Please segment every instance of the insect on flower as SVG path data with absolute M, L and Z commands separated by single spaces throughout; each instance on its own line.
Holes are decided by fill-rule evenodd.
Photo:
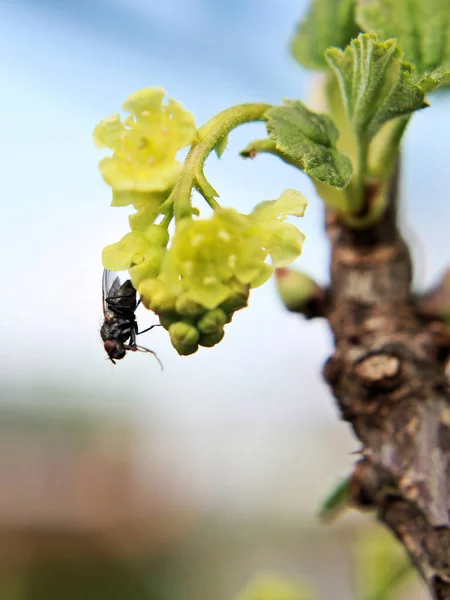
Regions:
M 133 351 L 148 352 L 154 355 L 163 370 L 163 365 L 154 351 L 136 344 L 136 336 L 152 329 L 159 325 L 153 325 L 142 331 L 138 331 L 135 312 L 141 300 L 137 301 L 137 293 L 129 279 L 122 284 L 119 277 L 115 272 L 105 269 L 103 273 L 102 286 L 102 292 L 104 320 L 99 333 L 104 343 L 104 348 L 111 362 L 115 365 L 115 360 L 120 360 L 124 358 L 127 351 Z

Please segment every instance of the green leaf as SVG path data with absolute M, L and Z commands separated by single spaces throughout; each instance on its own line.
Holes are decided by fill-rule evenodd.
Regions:
M 330 521 L 337 517 L 349 504 L 349 478 L 347 477 L 340 480 L 331 491 L 321 505 L 319 512 L 319 518 L 326 521 Z
M 406 60 L 412 62 L 415 66 L 419 75 L 430 72 L 439 68 L 450 69 L 450 0 L 359 0 L 356 12 L 356 19 L 364 30 L 376 33 L 382 39 L 396 37 L 405 55 Z
M 433 91 L 441 86 L 448 86 L 450 83 L 450 71 L 443 69 L 439 68 L 434 71 L 423 76 L 418 82 L 418 83 L 425 93 Z
M 306 17 L 299 25 L 296 33 L 291 43 L 291 50 L 294 57 L 302 66 L 325 71 L 328 67 L 323 54 L 329 46 L 345 47 L 353 37 L 357 36 L 359 29 L 354 20 L 355 0 L 314 0 Z
M 354 132 L 349 120 L 345 104 L 343 99 L 338 81 L 333 72 L 330 71 L 327 75 L 324 84 L 324 89 L 327 109 L 329 114 L 340 133 L 337 143 L 337 148 L 349 157 L 353 165 L 356 165 L 358 156 L 357 140 Z
M 350 160 L 336 149 L 336 144 L 339 134 L 333 122 L 328 116 L 312 112 L 301 102 L 297 100 L 285 100 L 283 106 L 272 107 L 266 114 L 267 118 L 267 129 L 270 137 L 275 142 L 276 148 L 287 160 L 314 178 L 331 186 L 342 188 L 348 184 L 352 175 L 352 166 Z
M 327 50 L 326 57 L 338 80 L 348 116 L 361 145 L 367 145 L 384 123 L 397 117 L 405 116 L 428 105 L 424 102 L 424 90 L 417 84 L 413 82 L 411 65 L 402 62 L 402 54 L 395 41 L 378 42 L 375 34 L 361 34 L 343 51 L 333 47 Z

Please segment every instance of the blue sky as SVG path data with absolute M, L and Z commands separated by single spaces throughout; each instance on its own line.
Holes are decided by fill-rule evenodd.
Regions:
M 100 323 L 101 247 L 120 238 L 127 229 L 127 209 L 109 209 L 110 192 L 97 171 L 100 153 L 92 146 L 92 129 L 101 118 L 118 111 L 126 95 L 140 88 L 158 84 L 195 114 L 198 124 L 231 104 L 249 101 L 277 102 L 285 97 L 308 99 L 309 74 L 301 70 L 289 56 L 287 43 L 306 4 L 298 0 L 257 1 L 175 0 L 162 2 L 138 0 L 17 1 L 0 3 L 0 50 L 9 59 L 2 65 L 0 106 L 3 119 L 1 139 L 3 214 L 0 225 L 5 259 L 2 265 L 4 284 L 0 304 L 3 345 L 0 350 L 3 378 L 6 382 L 48 380 L 109 391 L 125 389 L 131 405 L 184 419 L 335 419 L 335 410 L 320 376 L 321 364 L 330 351 L 330 339 L 325 323 L 308 323 L 284 311 L 271 283 L 253 292 L 250 308 L 238 314 L 228 327 L 224 343 L 188 358 L 178 358 L 162 331 L 152 332 L 144 342 L 158 352 L 166 367 L 163 375 L 149 356 L 130 355 L 114 368 L 106 359 L 97 333 Z M 409 203 L 401 211 L 418 260 L 418 280 L 431 281 L 446 264 L 449 214 L 446 174 L 450 125 L 447 98 L 437 97 L 432 108 L 416 116 L 406 137 L 403 194 Z M 323 281 L 327 278 L 328 249 L 322 230 L 322 208 L 307 177 L 267 156 L 252 162 L 239 160 L 238 151 L 263 130 L 254 125 L 234 131 L 223 160 L 209 159 L 207 175 L 220 194 L 222 203 L 248 211 L 260 200 L 276 198 L 286 187 L 300 189 L 311 202 L 301 225 L 308 238 L 298 266 Z M 153 321 L 147 312 L 140 317 L 144 325 Z

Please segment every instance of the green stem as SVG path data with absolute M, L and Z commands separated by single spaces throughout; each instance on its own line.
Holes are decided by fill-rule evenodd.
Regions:
M 169 226 L 172 220 L 173 216 L 173 203 L 167 207 L 166 215 L 165 213 L 164 217 L 160 223 L 160 225 L 167 229 Z
M 214 197 L 219 195 L 207 181 L 203 173 L 203 167 L 206 159 L 217 145 L 219 141 L 226 137 L 230 131 L 242 124 L 247 123 L 266 120 L 265 114 L 272 105 L 259 103 L 237 105 L 227 109 L 215 116 L 198 130 L 199 141 L 191 147 L 185 162 L 183 171 L 171 194 L 161 208 L 162 211 L 167 210 L 169 205 L 173 203 L 176 222 L 191 216 L 191 192 L 193 188 L 198 189 L 212 207 L 217 208 L 218 204 Z
M 245 149 L 240 152 L 240 156 L 244 158 L 252 158 L 258 154 L 263 153 L 270 153 L 278 156 L 287 162 L 289 161 L 288 157 L 284 157 L 278 149 L 277 151 L 276 144 L 273 140 L 269 138 L 253 140 Z M 298 165 L 292 161 L 289 162 L 298 168 Z
M 353 196 L 353 200 L 351 208 L 353 212 L 357 213 L 364 207 L 365 180 L 368 168 L 368 142 L 360 133 L 358 143 L 358 167 L 356 184 L 355 189 L 355 194 L 349 194 L 349 196 Z

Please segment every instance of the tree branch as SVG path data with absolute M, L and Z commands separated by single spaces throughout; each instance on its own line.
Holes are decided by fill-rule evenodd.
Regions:
M 351 481 L 352 497 L 358 506 L 376 508 L 379 519 L 389 527 L 407 550 L 413 562 L 427 583 L 432 597 L 441 600 L 450 599 L 450 526 L 449 522 L 450 462 L 450 392 L 435 336 L 419 315 L 412 298 L 410 253 L 397 228 L 398 167 L 392 179 L 388 209 L 380 222 L 366 230 L 353 230 L 341 223 L 334 213 L 327 214 L 327 232 L 332 245 L 330 299 L 328 319 L 335 341 L 335 351 L 325 364 L 324 375 L 331 387 L 340 407 L 343 418 L 351 423 L 355 433 L 363 444 L 362 457 L 355 465 Z

